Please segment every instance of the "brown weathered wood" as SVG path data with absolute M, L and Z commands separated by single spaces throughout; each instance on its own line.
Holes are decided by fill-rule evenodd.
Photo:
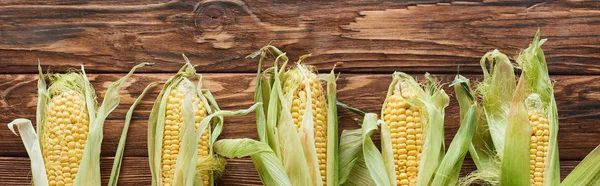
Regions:
M 254 185 L 262 185 L 252 161 L 248 158 L 240 159 L 229 159 L 226 167 L 226 171 L 221 178 L 217 181 L 218 185 L 233 185 L 237 186 Z M 20 157 L 0 157 L 0 182 L 6 185 L 19 186 L 29 186 L 31 178 L 30 163 L 28 158 Z M 119 185 L 151 185 L 151 177 L 148 165 L 147 157 L 124 157 L 123 164 L 119 179 Z M 101 165 L 102 185 L 106 185 L 110 174 L 113 158 L 107 157 L 101 159 Z M 580 161 L 561 161 L 561 177 L 563 180 Z M 476 169 L 471 159 L 467 157 L 461 170 L 461 177 Z
M 198 1 L 180 2 L 158 2 L 150 5 L 147 1 L 105 1 L 32 1 L 11 0 L 0 2 L 0 73 L 35 73 L 38 58 L 44 66 L 52 63 L 54 71 L 64 71 L 68 68 L 84 63 L 90 72 L 125 72 L 136 63 L 145 61 L 156 62 L 155 68 L 141 69 L 146 72 L 175 72 L 183 62 L 180 53 L 185 53 L 198 65 L 201 72 L 254 72 L 256 61 L 243 58 L 269 42 L 289 53 L 292 60 L 303 54 L 312 53 L 314 57 L 306 62 L 316 65 L 324 70 L 329 69 L 337 62 L 345 62 L 337 69 L 343 72 L 389 72 L 396 70 L 414 72 L 455 73 L 459 65 L 461 73 L 479 73 L 478 61 L 485 52 L 497 48 L 512 56 L 520 49 L 526 47 L 538 28 L 549 41 L 544 46 L 551 74 L 600 74 L 600 66 L 596 61 L 600 60 L 600 25 L 600 6 L 584 2 L 549 2 L 538 4 L 532 1 L 510 2 L 465 2 L 439 3 L 435 1 L 421 1 L 377 2 L 357 0 L 347 1 L 314 1 L 299 3 L 284 3 L 271 1 L 245 2 L 237 0 L 204 1 L 198 14 L 191 12 Z
M 600 81 L 600 77 L 588 76 L 552 76 L 556 81 L 555 92 L 558 104 L 560 121 L 559 143 L 561 159 L 580 160 L 595 147 L 600 143 L 600 130 L 596 125 L 600 115 L 598 104 L 600 100 L 600 84 L 596 83 Z M 37 75 L 0 75 L 0 123 L 5 124 L 19 117 L 35 119 Z M 341 74 L 338 83 L 338 100 L 369 112 L 379 112 L 392 76 L 386 74 L 370 75 Z M 254 83 L 255 74 L 204 74 L 204 87 L 210 89 L 222 109 L 240 109 L 248 107 L 253 103 Z M 152 81 L 166 81 L 172 74 L 145 74 L 132 76 L 121 92 L 122 97 L 121 104 L 106 121 L 102 156 L 113 156 L 121 133 L 124 116 L 130 105 L 147 84 Z M 126 147 L 125 156 L 147 156 L 146 138 L 147 130 L 147 119 L 154 100 L 161 88 L 156 87 L 139 106 L 134 115 Z M 226 123 L 222 138 L 257 138 L 253 115 L 245 116 L 226 118 Z M 0 128 L 0 156 L 27 156 L 19 137 L 12 134 L 9 130 Z M 448 144 L 457 130 L 459 107 L 452 96 L 450 105 L 446 110 L 446 139 Z M 122 74 L 116 75 L 88 75 L 95 86 L 100 97 L 102 97 L 106 88 L 110 82 L 118 79 Z M 358 127 L 352 119 L 357 116 L 340 108 L 340 130 Z M 439 75 L 443 82 L 450 83 L 452 75 Z M 445 87 L 449 94 L 453 94 L 451 88 Z

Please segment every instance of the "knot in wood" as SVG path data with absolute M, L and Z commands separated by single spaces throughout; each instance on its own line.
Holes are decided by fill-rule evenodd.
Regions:
M 198 5 L 195 11 L 196 12 L 195 17 L 195 25 L 203 31 L 222 31 L 226 26 L 234 21 L 235 17 L 234 13 L 232 12 L 230 7 L 225 3 L 213 2 L 215 3 L 203 4 Z

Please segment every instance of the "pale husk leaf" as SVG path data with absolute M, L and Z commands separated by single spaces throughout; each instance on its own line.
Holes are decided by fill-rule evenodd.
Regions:
M 122 133 L 113 162 L 113 164 L 108 184 L 108 186 L 117 186 L 118 181 L 121 168 L 122 159 L 125 147 L 126 140 L 133 112 L 138 104 L 139 104 L 149 89 L 157 85 L 157 82 L 152 82 L 145 88 L 132 105 L 128 111 L 126 115 L 125 121 Z
M 198 149 L 198 141 L 194 140 L 195 136 L 195 119 L 194 110 L 198 109 L 194 107 L 194 103 L 192 100 L 195 90 L 193 83 L 186 79 L 179 84 L 178 88 L 182 88 L 185 95 L 183 103 L 181 106 L 181 110 L 183 118 L 183 123 L 181 127 L 181 142 L 179 152 L 176 163 L 174 176 L 173 185 L 178 186 L 190 186 L 194 185 L 195 176 L 198 172 L 196 167 L 198 158 L 197 159 Z M 202 132 L 206 129 L 199 126 L 197 130 L 198 132 Z
M 214 145 L 215 152 L 228 158 L 239 158 L 249 156 L 251 157 L 262 181 L 266 185 L 273 185 L 290 186 L 292 185 L 285 171 L 285 169 L 278 158 L 266 143 L 255 141 L 251 139 L 223 139 L 216 142 Z
M 121 78 L 117 81 L 110 84 L 106 91 L 103 102 L 94 115 L 96 116 L 94 120 L 90 115 L 90 129 L 84 150 L 84 155 L 81 161 L 81 164 L 79 168 L 80 172 L 78 173 L 74 182 L 74 185 L 100 185 L 100 156 L 104 122 L 106 118 L 119 104 L 120 99 L 119 90 L 123 83 L 134 73 L 137 68 L 140 68 L 146 65 L 150 65 L 150 63 L 142 63 L 133 67 L 128 74 Z M 82 65 L 82 72 L 88 85 L 86 87 L 86 96 L 89 101 L 92 97 L 91 86 L 88 81 Z M 93 103 L 88 102 L 87 105 L 92 105 Z
M 8 127 L 16 136 L 17 134 L 14 129 L 15 125 L 19 131 L 21 138 L 29 156 L 31 165 L 32 183 L 37 186 L 48 186 L 48 182 L 44 162 L 38 137 L 32 125 L 31 121 L 27 119 L 20 118 L 15 120 L 8 124 Z
M 382 154 L 384 161 L 385 169 L 388 175 L 389 183 L 392 185 L 397 185 L 396 180 L 393 151 L 392 146 L 392 142 L 390 130 L 386 123 L 381 126 L 381 148 Z M 385 107 L 388 103 L 389 97 L 393 94 L 394 88 L 398 82 L 400 78 L 395 74 L 394 74 L 387 93 L 386 98 L 382 106 L 381 115 L 384 116 L 384 111 Z
M 503 153 L 506 130 L 506 126 L 510 103 L 513 97 L 513 92 L 515 91 L 516 79 L 514 73 L 513 66 L 507 56 L 501 53 L 497 50 L 486 53 L 482 58 L 480 62 L 484 75 L 484 81 L 478 85 L 477 90 L 481 97 L 491 136 L 496 152 L 499 157 L 502 157 Z M 490 70 L 486 69 L 489 64 Z

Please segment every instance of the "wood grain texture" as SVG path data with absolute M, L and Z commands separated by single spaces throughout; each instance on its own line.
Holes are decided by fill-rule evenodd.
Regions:
M 561 177 L 565 177 L 583 157 L 600 143 L 600 129 L 596 125 L 600 119 L 600 26 L 600 3 L 587 1 L 549 1 L 477 0 L 465 2 L 453 2 L 442 0 L 368 1 L 364 0 L 330 1 L 309 0 L 300 2 L 243 0 L 161 1 L 135 0 L 2 0 L 0 6 L 0 125 L 21 117 L 35 119 L 37 68 L 38 58 L 45 70 L 64 72 L 83 64 L 101 99 L 107 86 L 139 62 L 155 62 L 154 66 L 141 68 L 121 89 L 121 104 L 106 120 L 101 162 L 102 182 L 106 184 L 127 109 L 147 84 L 154 81 L 164 82 L 185 63 L 180 54 L 185 53 L 204 75 L 204 86 L 213 92 L 221 108 L 229 110 L 249 107 L 253 102 L 256 62 L 244 57 L 270 42 L 288 53 L 291 60 L 307 53 L 313 53 L 306 63 L 319 67 L 320 72 L 328 72 L 337 62 L 344 62 L 335 69 L 341 73 L 338 83 L 338 100 L 370 112 L 379 113 L 393 71 L 402 71 L 420 75 L 430 71 L 447 84 L 458 71 L 470 78 L 480 78 L 479 58 L 486 52 L 497 48 L 510 56 L 515 56 L 521 48 L 526 48 L 538 28 L 549 41 L 543 46 L 555 86 L 560 121 L 559 144 L 561 163 Z M 147 118 L 160 88 L 156 87 L 150 92 L 135 112 L 128 137 L 119 185 L 151 185 L 147 156 Z M 30 185 L 30 171 L 29 160 L 20 139 L 5 128 L 0 128 L 0 183 L 7 185 Z M 223 177 L 218 181 L 219 185 L 261 185 L 251 159 L 230 159 Z M 222 138 L 257 138 L 253 115 L 227 118 Z M 446 110 L 445 138 L 447 146 L 458 128 L 458 106 L 452 95 L 450 105 Z M 340 130 L 358 128 L 352 119 L 357 116 L 340 108 Z M 468 157 L 462 169 L 462 175 L 475 169 L 472 161 Z M 375 143 L 379 145 L 379 133 L 374 134 Z M 447 93 L 453 94 L 452 88 L 445 86 Z
M 217 181 L 217 185 L 239 186 L 262 185 L 251 159 L 247 158 L 229 159 L 226 166 L 226 172 Z M 30 163 L 28 158 L 20 157 L 0 157 L 0 182 L 6 185 L 17 186 L 30 186 L 31 180 Z M 143 185 L 151 185 L 151 176 L 147 157 L 125 157 L 123 161 L 123 165 L 118 182 L 118 186 Z M 101 165 L 102 185 L 106 185 L 110 174 L 113 158 L 107 157 L 101 159 Z M 580 161 L 561 161 L 561 177 L 563 180 Z M 467 157 L 461 169 L 461 177 L 475 170 L 475 166 L 471 159 Z
M 556 82 L 555 91 L 559 112 L 560 125 L 559 138 L 560 155 L 562 159 L 575 160 L 580 160 L 595 147 L 600 143 L 600 129 L 596 125 L 600 117 L 600 84 L 596 83 L 600 81 L 600 77 L 588 76 L 551 76 Z M 34 119 L 37 95 L 36 90 L 37 77 L 33 75 L 0 75 L 0 114 L 0 123 L 7 123 L 18 117 Z M 391 80 L 391 75 L 375 75 L 341 74 L 338 83 L 338 99 L 365 111 L 379 113 L 389 84 Z M 248 107 L 253 103 L 254 83 L 255 74 L 204 74 L 203 87 L 210 89 L 223 110 L 242 109 Z M 130 105 L 147 84 L 153 81 L 166 81 L 172 74 L 143 74 L 132 76 L 121 91 L 121 105 L 110 115 L 105 124 L 105 134 L 102 150 L 102 156 L 113 156 L 121 133 L 124 117 Z M 154 100 L 161 88 L 155 87 L 139 106 L 133 117 L 126 148 L 125 155 L 138 157 L 147 156 L 146 140 L 147 136 L 147 120 Z M 222 138 L 257 138 L 253 115 L 243 116 L 227 118 Z M 19 137 L 13 134 L 5 128 L 0 128 L 0 156 L 27 156 Z M 450 106 L 446 110 L 446 140 L 448 145 L 457 130 L 459 121 L 458 116 L 459 108 L 452 95 Z M 101 99 L 109 83 L 118 79 L 122 74 L 102 75 L 89 75 Z M 340 108 L 340 130 L 358 128 L 352 119 L 357 116 Z M 438 75 L 442 82 L 449 83 L 454 76 L 448 75 Z M 452 88 L 445 87 L 447 93 L 453 94 Z M 467 76 L 472 79 L 479 76 Z M 420 74 L 416 77 L 423 79 Z
M 300 3 L 290 3 L 275 1 L 243 1 L 239 0 L 201 1 L 197 13 L 193 12 L 196 1 L 159 1 L 150 2 L 142 0 L 114 1 L 63 1 L 41 0 L 31 1 L 10 0 L 0 2 L 0 73 L 35 73 L 38 58 L 45 64 L 52 64 L 55 71 L 64 71 L 68 68 L 84 63 L 90 73 L 105 73 L 126 72 L 137 62 L 156 62 L 156 68 L 140 70 L 147 72 L 175 72 L 183 62 L 180 53 L 185 53 L 198 65 L 201 72 L 254 72 L 256 62 L 243 58 L 270 42 L 288 52 L 293 60 L 306 53 L 312 53 L 314 57 L 307 61 L 323 70 L 330 69 L 336 61 L 345 63 L 337 69 L 343 72 L 371 72 L 388 73 L 395 70 L 418 73 L 428 72 L 439 73 L 455 73 L 459 65 L 461 73 L 480 73 L 477 61 L 486 52 L 496 48 L 512 56 L 520 49 L 526 48 L 538 27 L 549 40 L 544 46 L 551 74 L 600 74 L 600 24 L 600 5 L 588 2 L 503 1 L 483 2 L 412 1 L 380 2 L 358 0 L 344 1 L 304 1 Z

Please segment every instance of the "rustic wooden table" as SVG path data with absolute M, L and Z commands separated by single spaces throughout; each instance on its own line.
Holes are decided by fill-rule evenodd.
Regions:
M 526 47 L 539 27 L 548 41 L 544 46 L 552 79 L 556 81 L 555 92 L 558 104 L 560 120 L 559 142 L 561 162 L 561 176 L 566 176 L 578 162 L 600 142 L 600 82 L 600 4 L 589 2 L 465 2 L 439 3 L 433 0 L 424 2 L 402 1 L 391 3 L 356 0 L 335 2 L 307 1 L 300 2 L 220 0 L 200 2 L 198 13 L 192 13 L 197 2 L 130 0 L 57 1 L 53 0 L 5 0 L 0 2 L 0 122 L 5 124 L 16 118 L 35 118 L 37 66 L 38 58 L 45 69 L 61 73 L 85 63 L 89 77 L 101 98 L 109 82 L 114 81 L 139 62 L 154 62 L 155 66 L 142 68 L 128 82 L 121 92 L 121 104 L 107 120 L 102 148 L 102 172 L 104 185 L 107 180 L 126 111 L 145 85 L 153 81 L 164 81 L 176 72 L 184 62 L 180 54 L 185 53 L 204 76 L 204 85 L 211 90 L 222 109 L 240 109 L 252 105 L 256 61 L 243 58 L 270 42 L 285 51 L 294 59 L 303 54 L 313 53 L 307 63 L 317 66 L 321 72 L 329 71 L 337 61 L 344 63 L 336 68 L 341 74 L 338 84 L 338 99 L 369 112 L 379 112 L 393 71 L 404 71 L 420 76 L 428 71 L 448 83 L 457 72 L 471 78 L 480 78 L 479 60 L 484 53 L 496 48 L 513 57 L 519 49 Z M 147 119 L 154 99 L 159 91 L 158 87 L 151 92 L 135 112 L 128 138 L 120 181 L 120 185 L 150 185 L 150 177 L 147 156 Z M 28 156 L 19 137 L 12 134 L 5 126 L 0 131 L 0 182 L 4 185 L 29 185 L 31 176 Z M 227 171 L 219 181 L 219 185 L 259 185 L 260 181 L 250 159 L 231 159 L 226 167 Z M 227 119 L 222 138 L 257 138 L 252 116 Z M 446 139 L 448 143 L 457 129 L 459 108 L 453 99 L 446 111 Z M 340 130 L 356 128 L 350 112 L 340 109 Z M 473 171 L 474 166 L 469 159 L 463 167 L 463 172 Z

